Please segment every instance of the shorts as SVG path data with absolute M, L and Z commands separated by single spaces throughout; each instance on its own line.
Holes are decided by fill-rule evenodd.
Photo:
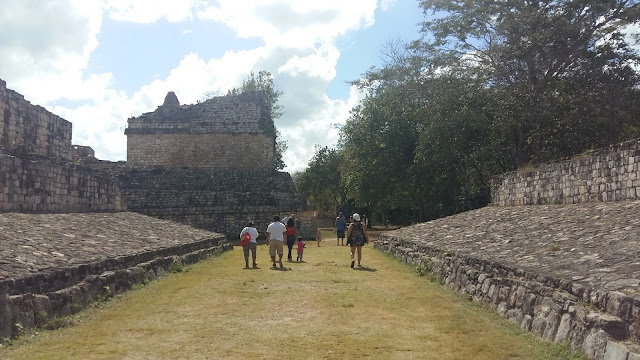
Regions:
M 271 239 L 269 243 L 269 255 L 275 258 L 277 252 L 278 255 L 283 255 L 283 241 Z
M 337 238 L 344 238 L 345 236 L 345 230 L 336 230 L 337 236 Z

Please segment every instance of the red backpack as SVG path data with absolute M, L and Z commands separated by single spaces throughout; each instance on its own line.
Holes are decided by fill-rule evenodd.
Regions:
M 250 241 L 251 237 L 248 231 L 244 234 L 244 235 L 240 243 L 240 244 L 242 247 L 246 246 L 249 241 Z

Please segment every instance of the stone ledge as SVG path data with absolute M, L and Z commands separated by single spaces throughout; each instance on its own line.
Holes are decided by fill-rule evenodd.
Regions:
M 617 357 L 618 353 L 626 353 L 619 350 L 616 340 L 630 340 L 630 335 L 638 332 L 634 321 L 600 311 L 573 294 L 566 290 L 566 283 L 548 276 L 540 276 L 493 262 L 453 253 L 396 236 L 391 233 L 382 234 L 374 246 L 380 251 L 387 252 L 406 263 L 417 267 L 422 271 L 430 273 L 443 284 L 468 297 L 474 301 L 488 304 L 501 315 L 518 324 L 524 329 L 551 341 L 562 342 L 568 341 L 573 350 L 581 349 L 593 359 L 603 359 L 607 353 L 607 359 L 627 359 L 631 353 L 627 351 L 626 357 Z M 614 313 L 637 318 L 640 303 L 619 293 L 611 292 L 597 295 L 609 300 L 610 304 L 608 308 Z
M 44 324 L 52 319 L 67 316 L 77 312 L 93 303 L 107 299 L 117 294 L 123 293 L 130 289 L 136 284 L 145 284 L 158 278 L 171 271 L 174 266 L 191 264 L 233 249 L 232 244 L 219 244 L 197 249 L 186 247 L 182 249 L 196 250 L 178 255 L 160 256 L 127 268 L 116 268 L 96 274 L 87 275 L 84 279 L 68 287 L 54 291 L 43 293 L 26 293 L 10 296 L 7 292 L 7 282 L 0 284 L 0 337 L 10 337 L 15 335 L 14 323 L 19 323 L 23 329 L 33 328 Z M 200 242 L 204 244 L 209 245 L 209 242 Z

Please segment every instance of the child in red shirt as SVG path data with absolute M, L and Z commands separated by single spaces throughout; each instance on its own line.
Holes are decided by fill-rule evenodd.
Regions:
M 305 245 L 301 238 L 300 237 L 297 241 L 297 261 L 302 261 L 303 255 L 303 253 Z

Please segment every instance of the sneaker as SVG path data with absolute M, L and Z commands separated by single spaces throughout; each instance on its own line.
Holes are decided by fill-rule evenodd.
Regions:
M 253 266 L 254 269 L 259 269 L 258 264 L 256 263 L 254 263 Z
M 354 268 L 355 262 L 356 261 L 352 260 L 350 266 L 352 268 Z
M 362 265 L 360 264 L 356 265 L 359 267 L 362 267 Z

